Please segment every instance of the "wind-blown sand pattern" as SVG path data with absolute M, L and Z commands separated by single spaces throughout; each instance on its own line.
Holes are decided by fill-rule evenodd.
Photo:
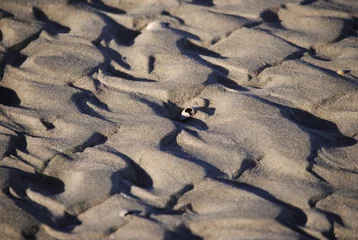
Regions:
M 0 184 L 0 230 L 2 239 L 277 239 L 358 239 L 358 1 L 354 0 L 187 0 L 148 1 L 132 0 L 0 0 L 1 59 L 0 104 Z M 192 108 L 195 114 L 187 119 L 180 118 L 184 108 Z

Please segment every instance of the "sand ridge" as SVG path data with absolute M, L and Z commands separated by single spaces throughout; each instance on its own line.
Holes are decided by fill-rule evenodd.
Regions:
M 355 0 L 287 0 L 170 0 L 166 1 L 110 0 L 1 0 L 0 5 L 0 156 L 0 217 L 1 239 L 345 239 L 358 239 L 357 181 L 358 129 L 358 6 Z M 180 119 L 182 109 L 190 107 L 196 113 L 186 120 Z

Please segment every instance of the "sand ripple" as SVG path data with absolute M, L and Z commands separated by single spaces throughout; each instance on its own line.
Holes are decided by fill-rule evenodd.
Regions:
M 358 143 L 358 39 L 358 6 L 356 1 L 258 0 L 245 1 L 199 0 L 161 1 L 105 0 L 99 1 L 51 0 L 27 1 L 1 0 L 0 5 L 0 187 L 0 239 L 276 239 L 358 239 L 358 186 Z M 185 120 L 180 118 L 182 110 L 189 107 L 195 109 L 195 115 Z

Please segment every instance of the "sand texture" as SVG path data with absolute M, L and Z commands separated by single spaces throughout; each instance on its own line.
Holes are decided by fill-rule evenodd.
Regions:
M 25 239 L 52 240 L 163 239 L 229 240 L 244 239 L 358 239 L 358 0 L 53 0 L 0 0 L 0 240 Z M 186 107 L 188 112 L 181 114 Z

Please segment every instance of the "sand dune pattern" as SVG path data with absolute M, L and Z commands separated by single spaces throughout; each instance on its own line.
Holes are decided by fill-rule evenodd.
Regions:
M 358 2 L 353 0 L 151 0 L 0 0 L 0 61 L 1 65 L 0 98 L 0 225 L 1 239 L 301 239 L 358 239 L 358 37 Z M 192 108 L 194 115 L 184 120 L 179 117 L 184 108 Z

